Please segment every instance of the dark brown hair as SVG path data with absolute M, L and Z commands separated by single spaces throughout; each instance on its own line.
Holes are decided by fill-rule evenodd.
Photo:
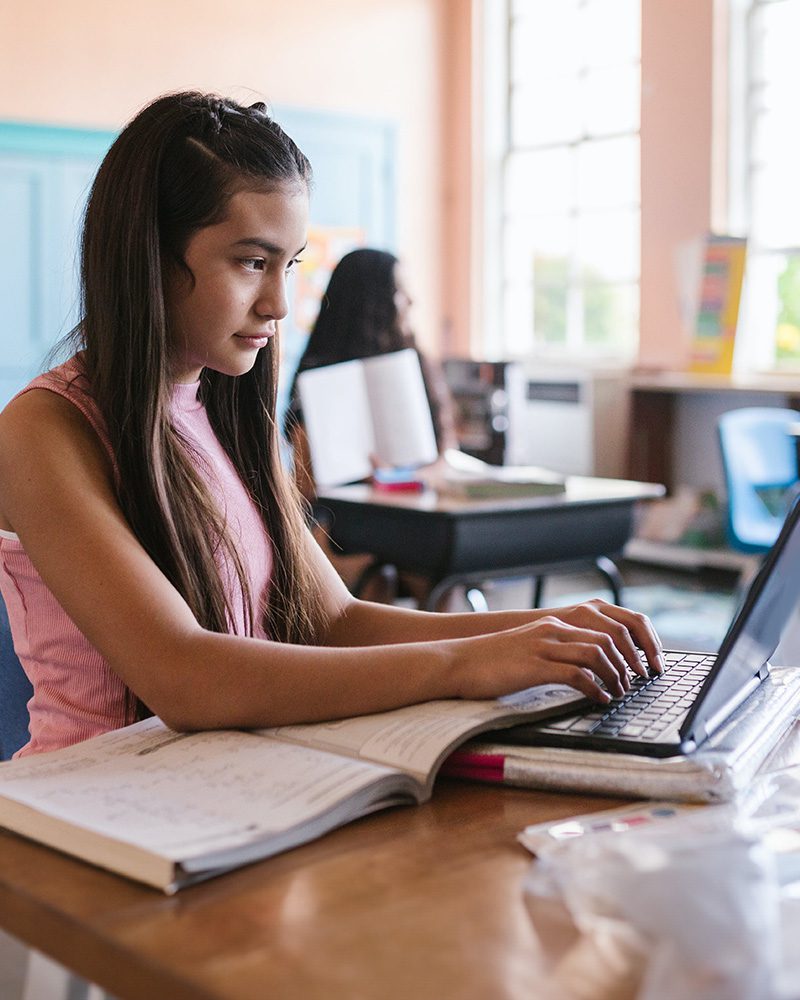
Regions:
M 118 469 L 118 494 L 122 510 L 145 549 L 186 600 L 201 625 L 216 632 L 228 632 L 235 618 L 214 555 L 222 545 L 232 560 L 241 582 L 249 633 L 257 617 L 271 638 L 289 642 L 312 642 L 321 614 L 319 587 L 303 554 L 302 517 L 296 492 L 281 463 L 275 417 L 278 364 L 277 336 L 259 352 L 253 369 L 238 378 L 203 369 L 199 394 L 215 432 L 262 515 L 273 547 L 273 568 L 268 607 L 254 608 L 241 560 L 187 446 L 170 422 L 170 339 L 165 301 L 165 281 L 170 269 L 181 268 L 193 279 L 183 257 L 192 234 L 224 219 L 231 195 L 240 190 L 270 190 L 280 186 L 310 186 L 311 169 L 306 157 L 258 103 L 249 108 L 215 96 L 190 92 L 165 95 L 144 108 L 119 134 L 98 171 L 88 202 L 82 240 L 82 320 L 78 330 L 87 377 L 107 426 Z
M 290 439 L 292 426 L 302 420 L 296 377 L 307 370 L 356 359 L 362 359 L 411 348 L 419 355 L 427 399 L 430 406 L 438 448 L 442 450 L 445 444 L 440 403 L 424 358 L 417 347 L 415 337 L 402 329 L 396 303 L 396 270 L 399 259 L 388 251 L 370 248 L 360 248 L 350 252 L 341 258 L 331 274 L 318 314 L 299 362 L 290 390 L 290 404 L 284 423 L 284 433 Z

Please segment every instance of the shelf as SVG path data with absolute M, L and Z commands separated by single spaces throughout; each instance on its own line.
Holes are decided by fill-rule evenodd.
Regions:
M 674 568 L 691 570 L 714 569 L 742 573 L 751 571 L 760 561 L 759 557 L 736 552 L 725 548 L 706 549 L 671 543 L 661 543 L 643 539 L 633 538 L 626 544 L 623 554 L 627 560 Z

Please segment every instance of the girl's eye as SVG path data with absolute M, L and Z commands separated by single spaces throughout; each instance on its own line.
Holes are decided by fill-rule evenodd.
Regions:
M 265 260 L 262 258 L 248 258 L 246 259 L 241 259 L 240 262 L 247 270 L 256 271 L 263 271 L 265 267 Z
M 302 263 L 302 258 L 294 258 L 288 262 L 286 267 L 286 271 L 289 272 L 293 270 L 298 264 Z

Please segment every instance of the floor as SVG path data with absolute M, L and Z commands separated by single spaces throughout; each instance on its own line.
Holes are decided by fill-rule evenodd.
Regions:
M 683 595 L 687 600 L 677 602 L 681 609 L 677 617 L 665 618 L 665 622 L 676 622 L 673 635 L 662 629 L 661 637 L 666 647 L 682 648 L 686 630 L 703 635 L 708 617 L 709 604 L 704 604 L 704 598 L 717 602 L 712 606 L 724 613 L 724 600 L 732 602 L 737 580 L 731 573 L 700 574 L 675 572 L 634 563 L 622 563 L 621 570 L 630 597 L 642 596 L 643 602 L 659 588 L 659 593 L 668 590 L 679 597 Z M 572 603 L 572 599 L 593 596 L 610 597 L 598 575 L 589 573 L 552 576 L 546 583 L 543 603 L 551 607 L 562 603 Z M 26 958 L 25 948 L 0 931 L 0 1000 L 21 1000 Z M 530 581 L 510 581 L 493 585 L 486 591 L 490 608 L 494 609 L 529 606 L 531 595 Z M 628 601 L 623 593 L 623 599 L 638 611 L 634 600 Z
M 14 939 L 0 931 L 0 999 L 5 1000 L 18 1000 L 22 995 L 23 978 L 26 966 L 27 954 L 26 949 Z

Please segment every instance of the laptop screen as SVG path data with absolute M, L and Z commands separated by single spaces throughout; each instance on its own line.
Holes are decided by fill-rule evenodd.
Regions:
M 742 692 L 763 669 L 779 644 L 782 633 L 800 599 L 800 504 L 796 503 L 788 516 L 779 536 L 750 587 L 740 610 L 734 619 L 720 647 L 716 661 L 681 729 L 681 735 L 699 742 L 706 736 L 710 721 Z

